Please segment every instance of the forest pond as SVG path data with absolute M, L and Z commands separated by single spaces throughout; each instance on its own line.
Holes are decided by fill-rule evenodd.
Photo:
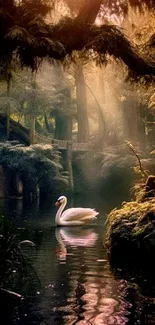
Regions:
M 128 282 L 124 278 L 116 277 L 111 270 L 109 265 L 104 247 L 105 225 L 106 217 L 112 206 L 103 200 L 99 202 L 93 197 L 86 199 L 82 197 L 71 200 L 68 205 L 95 207 L 100 213 L 98 220 L 92 224 L 84 227 L 55 227 L 54 221 L 56 210 L 53 200 L 41 208 L 36 207 L 22 207 L 22 201 L 16 200 L 1 202 L 1 213 L 5 214 L 16 223 L 21 240 L 30 240 L 34 242 L 36 246 L 24 248 L 24 253 L 28 255 L 40 281 L 40 284 L 31 284 L 30 287 L 24 287 L 25 293 L 28 297 L 21 308 L 14 314 L 14 324 L 25 325 L 29 324 L 54 325 L 72 324 L 83 325 L 87 324 L 91 325 L 126 324 L 145 324 L 144 320 L 140 321 L 142 310 L 135 317 L 135 311 L 137 307 L 131 302 Z M 21 292 L 20 284 L 18 291 Z

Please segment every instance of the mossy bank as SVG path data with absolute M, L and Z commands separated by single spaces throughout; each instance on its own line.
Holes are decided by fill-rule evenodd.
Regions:
M 135 201 L 123 203 L 121 208 L 112 210 L 108 217 L 107 222 L 106 242 L 106 246 L 109 258 L 112 265 L 118 267 L 126 266 L 132 268 L 137 265 L 139 268 L 149 266 L 153 267 L 152 261 L 154 260 L 155 252 L 155 176 L 150 175 L 147 180 L 139 192 Z

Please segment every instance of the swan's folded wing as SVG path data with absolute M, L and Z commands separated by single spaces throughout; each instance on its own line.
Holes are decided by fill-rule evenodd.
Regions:
M 70 221 L 79 220 L 79 221 L 88 217 L 90 219 L 94 219 L 98 214 L 99 213 L 94 210 L 89 208 L 72 208 L 65 210 L 62 215 L 62 219 L 65 221 Z

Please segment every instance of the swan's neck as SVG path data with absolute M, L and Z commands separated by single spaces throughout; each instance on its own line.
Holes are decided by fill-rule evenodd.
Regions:
M 61 216 L 64 209 L 67 203 L 67 197 L 63 203 L 62 203 L 57 212 L 55 220 L 56 224 L 60 225 L 61 223 Z
M 56 237 L 56 238 L 60 246 L 60 256 L 58 256 L 62 259 L 66 259 L 67 250 L 65 245 L 62 239 L 61 235 L 61 231 L 57 231 L 57 229 L 55 233 Z

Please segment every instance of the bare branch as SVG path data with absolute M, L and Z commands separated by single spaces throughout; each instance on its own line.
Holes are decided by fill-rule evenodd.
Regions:
M 133 146 L 130 142 L 126 141 L 125 141 L 127 145 L 131 150 L 133 152 L 137 159 L 139 164 L 140 170 L 143 176 L 144 177 L 148 178 L 148 176 L 147 172 L 143 169 L 139 155 L 138 155 Z

